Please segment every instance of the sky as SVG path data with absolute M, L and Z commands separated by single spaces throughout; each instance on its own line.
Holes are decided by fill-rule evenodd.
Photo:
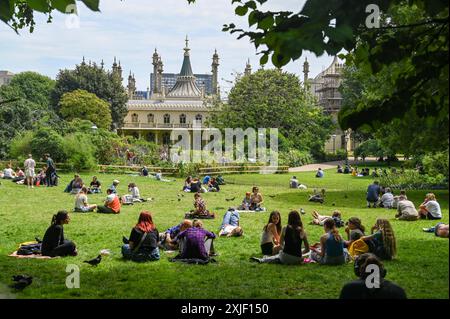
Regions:
M 235 35 L 221 31 L 224 24 L 235 23 L 238 27 L 249 28 L 245 18 L 236 16 L 230 0 L 199 0 L 194 4 L 188 4 L 186 0 L 100 0 L 101 13 L 92 12 L 80 3 L 77 16 L 55 13 L 52 24 L 47 24 L 44 15 L 38 15 L 35 31 L 31 34 L 26 30 L 22 30 L 18 36 L 6 25 L 0 22 L 0 70 L 7 70 L 16 73 L 24 71 L 34 71 L 55 78 L 60 69 L 71 69 L 85 57 L 87 61 L 91 60 L 100 63 L 103 58 L 106 67 L 110 68 L 115 56 L 120 61 L 123 69 L 125 82 L 130 71 L 135 74 L 138 90 L 145 91 L 149 85 L 149 78 L 152 71 L 152 55 L 156 47 L 162 57 L 165 73 L 179 73 L 182 63 L 186 35 L 190 38 L 191 60 L 194 73 L 210 74 L 213 53 L 216 48 L 220 57 L 219 77 L 222 94 L 226 95 L 230 89 L 236 73 L 242 73 L 249 58 L 254 71 L 259 68 L 259 56 L 252 43 L 246 38 L 237 40 Z M 319 57 L 307 52 L 300 59 L 285 66 L 283 70 L 297 74 L 303 79 L 302 66 L 306 56 L 310 64 L 310 77 L 314 77 L 328 66 L 332 61 L 332 57 L 325 55 Z M 299 11 L 306 0 L 273 0 L 262 8 L 273 10 Z M 270 63 L 265 68 L 273 67 Z

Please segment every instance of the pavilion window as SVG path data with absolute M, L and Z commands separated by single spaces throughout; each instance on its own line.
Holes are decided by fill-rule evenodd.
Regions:
M 165 114 L 164 117 L 164 124 L 170 124 L 170 115 L 169 114 Z
M 185 114 L 181 114 L 180 117 L 180 124 L 186 124 L 186 115 Z
M 131 119 L 132 123 L 138 123 L 139 118 L 137 114 L 135 113 L 131 115 Z
M 152 114 L 148 114 L 147 116 L 147 120 L 149 124 L 155 123 L 154 122 L 154 115 Z

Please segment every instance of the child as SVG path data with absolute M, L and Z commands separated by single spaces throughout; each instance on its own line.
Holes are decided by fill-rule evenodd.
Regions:
M 376 224 L 371 228 L 372 235 L 363 237 L 362 238 L 369 246 L 371 252 L 378 256 L 380 258 L 384 260 L 390 260 L 395 258 L 397 253 L 396 238 L 393 230 L 391 225 L 389 221 L 385 219 L 377 219 Z
M 239 210 L 250 210 L 251 202 L 251 192 L 246 192 L 246 194 L 243 200 L 241 205 L 239 206 Z
M 311 254 L 311 258 L 321 264 L 332 265 L 340 265 L 345 263 L 347 259 L 347 255 L 344 250 L 344 242 L 337 229 L 335 223 L 333 219 L 327 219 L 324 223 L 324 229 L 325 233 L 320 239 L 320 243 L 313 245 L 313 251 Z

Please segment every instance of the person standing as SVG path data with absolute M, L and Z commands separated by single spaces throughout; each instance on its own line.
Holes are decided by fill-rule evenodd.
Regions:
M 56 168 L 53 160 L 50 156 L 50 154 L 46 153 L 45 155 L 44 153 L 44 158 L 46 161 L 46 168 L 47 166 L 46 175 L 47 187 L 51 187 L 55 186 L 55 182 Z
M 26 183 L 28 186 L 28 188 L 34 188 L 33 184 L 33 180 L 35 175 L 35 169 L 36 163 L 32 157 L 32 154 L 29 154 L 27 160 L 25 160 L 24 165 L 26 181 Z

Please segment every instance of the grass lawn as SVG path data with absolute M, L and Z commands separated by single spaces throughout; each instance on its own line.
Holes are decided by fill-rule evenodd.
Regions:
M 123 207 L 120 215 L 85 214 L 71 213 L 71 224 L 65 226 L 65 236 L 76 243 L 79 251 L 79 256 L 49 260 L 16 259 L 6 256 L 16 249 L 19 243 L 32 240 L 37 236 L 42 237 L 54 213 L 61 209 L 72 210 L 75 197 L 62 192 L 73 174 L 63 174 L 58 187 L 50 188 L 39 187 L 31 190 L 2 179 L 0 191 L 0 283 L 5 293 L 11 293 L 5 286 L 10 283 L 12 275 L 24 273 L 34 276 L 33 284 L 21 292 L 13 295 L 18 298 L 263 298 L 337 298 L 344 283 L 354 279 L 352 264 L 335 267 L 312 264 L 300 266 L 291 266 L 251 263 L 248 257 L 260 255 L 259 241 L 262 229 L 271 210 L 279 210 L 282 214 L 282 223 L 286 225 L 288 212 L 292 209 L 304 208 L 307 213 L 303 218 L 310 243 L 315 243 L 323 232 L 322 227 L 307 225 L 311 220 L 310 212 L 315 209 L 324 214 L 328 214 L 335 209 L 341 210 L 345 219 L 358 215 L 369 230 L 378 217 L 388 218 L 392 222 L 397 239 L 398 259 L 385 263 L 388 273 L 387 278 L 401 285 L 406 291 L 409 298 L 449 298 L 449 240 L 437 238 L 432 234 L 422 232 L 421 228 L 435 225 L 434 221 L 401 222 L 394 219 L 395 210 L 365 208 L 365 191 L 372 178 L 360 178 L 335 173 L 335 169 L 326 171 L 325 179 L 314 179 L 314 172 L 295 173 L 300 182 L 308 186 L 309 190 L 292 190 L 287 187 L 291 175 L 247 175 L 225 176 L 225 180 L 233 184 L 223 186 L 221 192 L 203 194 L 210 210 L 219 213 L 219 218 L 205 221 L 205 228 L 217 232 L 223 215 L 229 205 L 238 205 L 246 192 L 254 185 L 258 185 L 264 195 L 267 212 L 254 214 L 246 213 L 241 214 L 241 225 L 244 229 L 244 236 L 240 238 L 219 238 L 214 245 L 218 253 L 217 262 L 206 266 L 190 265 L 169 262 L 167 258 L 174 256 L 162 252 L 160 261 L 144 264 L 122 261 L 120 251 L 122 235 L 128 236 L 141 210 L 150 210 L 160 232 L 182 221 L 185 212 L 192 208 L 193 194 L 187 194 L 180 202 L 176 199 L 184 181 L 180 179 L 170 183 L 158 182 L 152 179 L 126 175 L 118 176 L 97 174 L 105 189 L 117 177 L 121 183 L 118 189 L 120 194 L 126 194 L 128 182 L 136 182 L 143 197 L 154 197 L 155 201 Z M 68 264 L 77 264 L 80 268 L 81 289 L 67 289 L 65 283 L 67 274 L 65 270 Z M 308 195 L 314 188 L 326 188 L 327 196 L 324 205 L 307 202 Z M 95 257 L 101 249 L 110 249 L 112 253 L 97 268 L 81 262 Z M 448 190 L 435 192 L 443 210 L 444 222 L 448 223 Z M 417 205 L 421 203 L 427 191 L 408 191 L 407 196 Z M 89 203 L 102 203 L 106 194 L 89 195 Z M 82 174 L 83 180 L 88 184 L 92 175 Z M 237 197 L 232 204 L 224 199 Z

